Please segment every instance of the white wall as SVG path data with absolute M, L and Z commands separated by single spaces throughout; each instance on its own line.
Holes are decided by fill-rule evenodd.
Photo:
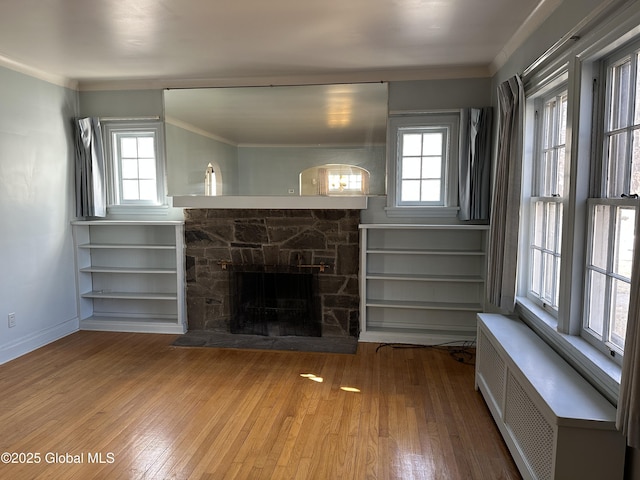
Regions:
M 72 118 L 77 113 L 78 101 L 77 93 L 0 67 L 0 202 L 0 263 L 2 270 L 0 277 L 0 364 L 72 332 L 78 329 L 75 289 L 75 277 L 70 223 L 74 210 Z M 16 327 L 8 328 L 7 315 L 11 312 L 16 314 Z

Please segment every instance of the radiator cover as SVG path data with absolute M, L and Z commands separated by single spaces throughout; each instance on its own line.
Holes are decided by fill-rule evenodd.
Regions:
M 557 480 L 578 478 L 582 480 L 623 479 L 625 447 L 624 437 L 615 429 L 615 408 L 532 331 L 521 322 L 501 315 L 478 314 L 478 325 L 476 372 L 476 388 L 480 390 L 507 445 L 524 479 Z

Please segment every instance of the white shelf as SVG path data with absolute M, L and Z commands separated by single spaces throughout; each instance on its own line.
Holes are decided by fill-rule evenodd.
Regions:
M 90 273 L 101 273 L 124 274 L 164 274 L 175 275 L 178 271 L 175 269 L 144 267 L 119 267 L 97 266 L 91 266 L 89 267 L 81 268 L 79 272 Z
M 465 311 L 474 312 L 476 313 L 482 310 L 482 305 L 479 303 L 463 303 L 441 302 L 402 301 L 388 300 L 366 300 L 365 304 L 367 307 L 388 308 L 416 309 L 423 310 Z
M 484 278 L 480 276 L 460 275 L 432 275 L 410 274 L 398 274 L 376 273 L 366 274 L 366 279 L 375 280 L 389 280 L 406 281 L 429 282 L 449 282 L 456 283 L 460 282 L 465 283 L 484 283 Z
M 465 342 L 474 339 L 476 326 L 476 314 L 483 311 L 486 262 L 486 241 L 488 225 L 475 225 L 361 224 L 361 341 L 404 342 L 430 344 L 445 342 Z
M 92 291 L 81 294 L 82 298 L 118 299 L 139 300 L 168 300 L 173 301 L 177 300 L 177 293 L 160 293 L 138 292 L 140 293 L 132 292 L 114 292 Z
M 94 330 L 157 333 L 184 333 L 186 329 L 184 254 L 184 223 L 180 221 L 123 221 L 95 220 L 72 222 L 76 258 L 78 293 L 78 309 L 81 329 Z
M 175 250 L 177 246 L 173 245 L 163 245 L 141 244 L 83 244 L 78 246 L 78 248 L 85 249 L 129 249 L 152 250 Z

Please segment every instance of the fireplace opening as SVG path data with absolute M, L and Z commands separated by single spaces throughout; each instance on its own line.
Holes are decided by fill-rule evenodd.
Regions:
M 231 299 L 231 312 L 230 329 L 231 333 L 271 336 L 321 336 L 321 321 L 315 286 L 318 279 L 314 273 L 292 268 L 293 271 L 270 271 L 263 267 L 245 268 L 230 271 Z

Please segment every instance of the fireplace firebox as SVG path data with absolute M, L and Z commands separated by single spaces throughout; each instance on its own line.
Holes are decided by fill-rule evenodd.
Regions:
M 230 329 L 232 333 L 273 336 L 322 336 L 321 317 L 317 295 L 317 279 L 314 273 L 295 268 L 252 266 L 235 268 L 229 272 L 231 291 L 231 310 Z

